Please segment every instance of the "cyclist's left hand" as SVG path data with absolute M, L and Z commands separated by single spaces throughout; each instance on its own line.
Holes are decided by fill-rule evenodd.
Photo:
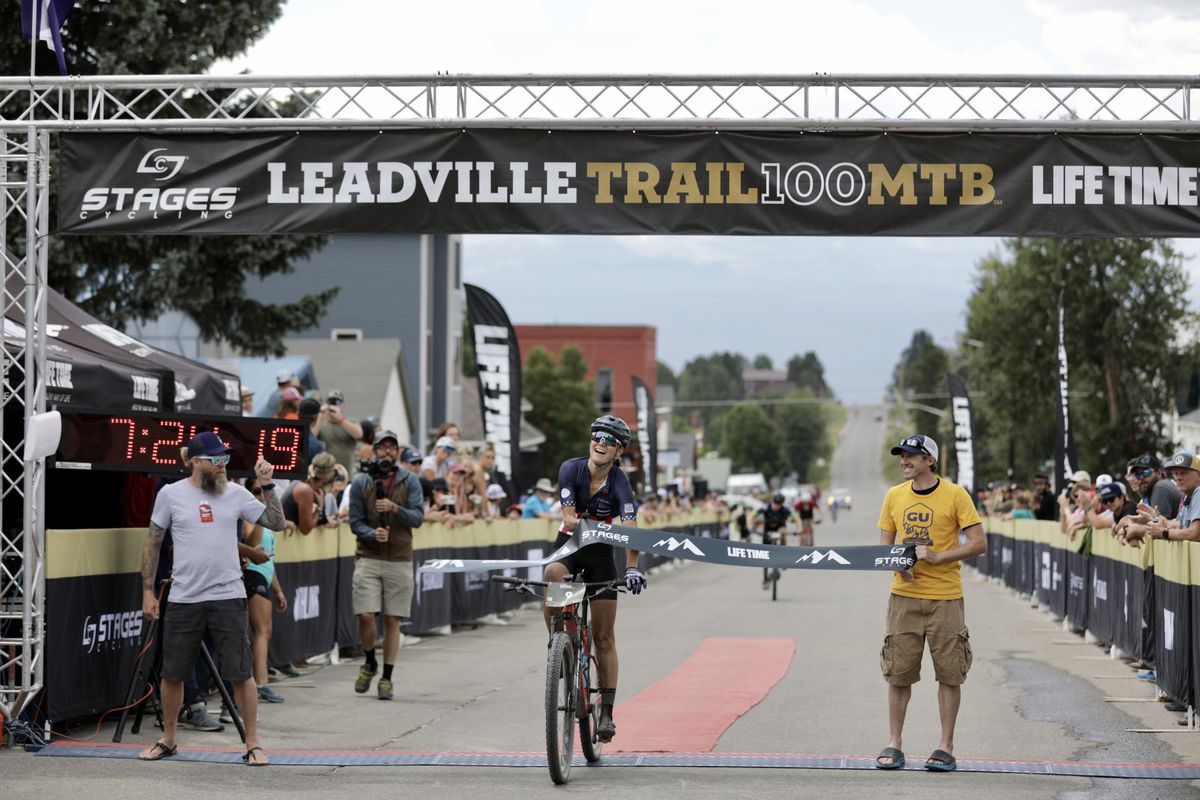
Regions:
M 635 595 L 640 594 L 641 591 L 646 588 L 648 584 L 645 576 L 639 568 L 631 567 L 626 570 L 625 577 L 626 590 Z

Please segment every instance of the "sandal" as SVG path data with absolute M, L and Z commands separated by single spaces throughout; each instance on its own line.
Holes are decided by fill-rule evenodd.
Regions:
M 925 763 L 925 769 L 932 771 L 938 771 L 947 772 L 956 770 L 957 763 L 954 756 L 942 750 L 938 749 L 933 751 Z
M 178 745 L 168 745 L 164 742 L 160 740 L 155 743 L 151 749 L 150 755 L 139 754 L 139 760 L 148 761 L 156 761 L 176 754 L 178 749 Z
M 899 748 L 889 747 L 883 750 L 876 759 L 876 768 L 886 770 L 893 770 L 905 767 L 905 755 Z M 891 763 L 887 764 L 883 763 L 882 759 L 891 759 Z
M 263 757 L 265 760 L 266 756 L 265 752 L 260 746 L 255 746 L 250 748 L 243 754 L 242 759 L 248 766 L 265 766 L 269 764 L 268 760 L 259 761 L 251 759 L 251 755 L 257 750 Z

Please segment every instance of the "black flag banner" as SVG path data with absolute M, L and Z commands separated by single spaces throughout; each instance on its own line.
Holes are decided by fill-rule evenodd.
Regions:
M 848 546 L 833 548 L 764 545 L 701 537 L 587 520 L 583 520 L 570 539 L 547 557 L 533 560 L 483 559 L 441 559 L 428 561 L 419 567 L 418 572 L 472 572 L 543 566 L 562 559 L 587 546 L 603 544 L 661 556 L 731 566 L 789 569 L 874 570 L 892 571 L 911 568 L 915 562 L 915 545 Z
M 506 475 L 515 486 L 519 480 L 514 470 L 520 457 L 521 358 L 515 332 L 504 309 L 496 298 L 478 286 L 465 284 L 468 320 L 474 346 L 480 404 L 485 440 L 494 444 L 496 455 L 496 469 Z M 505 487 L 511 496 L 515 496 L 511 486 Z
M 1068 367 L 1065 340 L 1065 291 L 1060 291 L 1058 310 L 1058 397 L 1056 422 L 1055 463 L 1054 490 L 1057 495 L 1070 485 L 1072 477 L 1077 468 L 1077 456 L 1070 421 L 1068 397 Z
M 1200 236 L 1200 184 L 1193 136 L 1168 134 L 1003 133 L 999 132 L 851 134 L 722 130 L 684 131 L 530 129 L 479 128 L 154 134 L 70 132 L 61 135 L 58 221 L 61 232 L 102 234 L 465 233 L 996 236 Z
M 642 469 L 644 476 L 644 490 L 652 492 L 657 491 L 657 436 L 656 415 L 653 398 L 646 383 L 640 377 L 632 376 L 632 382 L 635 405 L 636 421 L 636 429 L 641 457 Z
M 965 382 L 957 376 L 948 373 L 947 377 L 951 399 L 952 420 L 954 425 L 956 467 L 957 471 L 955 483 L 963 487 L 973 499 L 976 488 L 974 457 L 975 452 L 973 418 L 970 400 Z

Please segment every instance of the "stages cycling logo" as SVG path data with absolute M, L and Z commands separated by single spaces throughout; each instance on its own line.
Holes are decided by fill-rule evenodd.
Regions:
M 93 187 L 85 191 L 78 213 L 78 219 L 86 220 L 102 216 L 106 221 L 118 214 L 131 221 L 158 220 L 179 221 L 208 220 L 213 213 L 226 220 L 232 218 L 240 188 L 235 186 L 172 186 L 168 188 L 144 186 L 109 186 Z M 172 155 L 164 148 L 156 148 L 145 153 L 135 170 L 138 175 L 154 176 L 154 182 L 168 182 L 178 177 L 189 157 L 184 155 Z
M 146 153 L 137 169 L 137 173 L 147 173 L 159 176 L 156 180 L 169 180 L 177 174 L 187 160 L 187 156 L 155 155 L 159 153 L 166 153 L 166 148 L 157 148 Z
M 94 620 L 90 615 L 86 618 L 83 628 L 82 646 L 87 648 L 87 653 L 113 651 L 140 642 L 143 616 L 141 609 L 120 613 L 110 613 L 101 615 Z

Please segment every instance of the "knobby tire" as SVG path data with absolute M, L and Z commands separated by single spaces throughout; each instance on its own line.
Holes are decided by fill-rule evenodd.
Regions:
M 573 644 L 569 635 L 560 631 L 553 635 L 548 653 L 545 696 L 546 741 L 548 765 L 551 777 L 555 784 L 565 784 L 569 779 L 572 765 L 575 718 L 575 660 Z

